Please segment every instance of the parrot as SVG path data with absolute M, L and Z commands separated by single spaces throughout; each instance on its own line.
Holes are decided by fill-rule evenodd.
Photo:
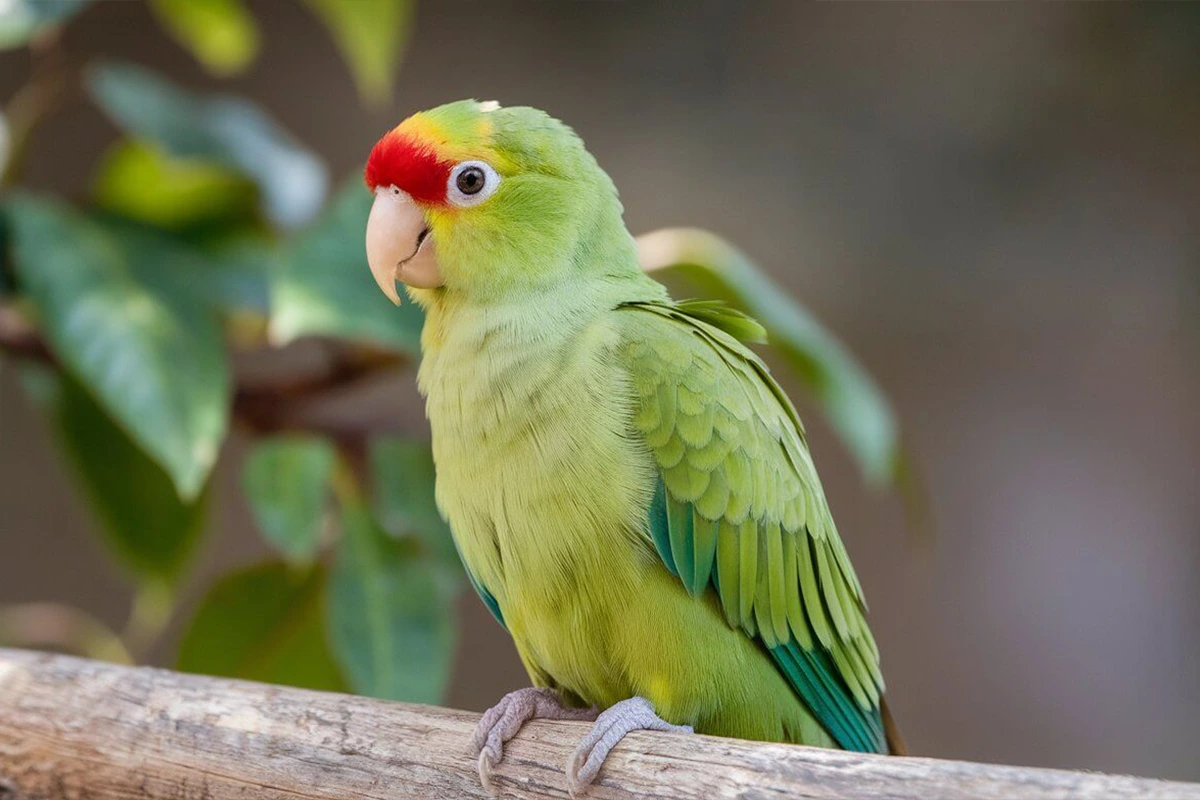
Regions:
M 572 796 L 595 781 L 610 750 L 635 729 L 705 734 L 897 755 L 905 748 L 885 703 L 879 650 L 867 624 L 863 592 L 832 518 L 797 411 L 751 345 L 765 342 L 765 329 L 749 316 L 713 300 L 673 300 L 664 286 L 643 272 L 615 185 L 569 126 L 536 108 L 463 100 L 414 114 L 383 135 L 370 151 L 363 176 L 373 198 L 365 233 L 368 267 L 380 291 L 400 305 L 399 283 L 424 314 L 417 382 L 431 430 L 436 499 L 475 592 L 511 638 L 533 686 L 511 692 L 483 715 L 471 741 L 480 779 L 488 788 L 507 742 L 532 718 L 593 722 L 564 768 Z

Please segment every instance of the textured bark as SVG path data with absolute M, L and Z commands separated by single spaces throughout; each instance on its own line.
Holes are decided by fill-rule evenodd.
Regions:
M 16 800 L 89 798 L 95 800 L 275 798 L 484 798 L 467 745 L 477 714 L 189 675 L 15 650 L 0 650 L 0 799 Z M 1143 798 L 1200 799 L 1200 785 L 1083 773 L 914 758 L 883 757 L 701 736 L 641 733 L 628 736 L 614 751 L 588 796 L 599 798 L 1022 798 Z M 565 798 L 562 767 L 587 726 L 581 722 L 530 723 L 509 746 L 493 777 L 502 797 Z

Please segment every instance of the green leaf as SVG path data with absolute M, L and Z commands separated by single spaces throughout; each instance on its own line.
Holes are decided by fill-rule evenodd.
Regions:
M 772 345 L 782 353 L 818 400 L 831 425 L 854 456 L 867 479 L 876 483 L 895 479 L 901 459 L 899 434 L 893 411 L 879 388 L 844 346 L 804 308 L 739 251 L 712 233 L 694 229 L 665 229 L 638 237 L 639 255 L 644 269 L 655 274 L 677 274 L 707 297 L 723 300 L 755 317 L 768 331 Z
M 252 234 L 233 233 L 223 236 L 214 233 L 186 237 L 172 234 L 121 218 L 98 214 L 91 219 L 127 249 L 139 255 L 129 263 L 134 277 L 152 291 L 169 296 L 186 296 L 191 302 L 203 305 L 216 312 L 243 310 L 266 311 L 268 302 L 269 271 L 274 262 L 274 255 L 267 241 Z
M 117 559 L 143 580 L 176 583 L 203 531 L 206 504 L 204 495 L 192 502 L 182 503 L 168 475 L 142 452 L 75 380 L 44 367 L 27 366 L 21 372 L 28 395 L 52 418 L 58 439 L 99 521 L 104 540 Z
M 386 536 L 362 503 L 343 504 L 343 534 L 339 546 L 328 601 L 329 622 L 335 655 L 355 692 L 382 698 L 427 703 L 441 702 L 449 679 L 455 642 L 453 588 L 436 559 L 416 555 L 411 548 Z
M 264 316 L 269 311 L 270 273 L 275 264 L 275 256 L 272 243 L 254 235 L 242 235 L 203 243 L 202 247 L 209 266 L 201 279 L 192 284 L 214 308 L 223 311 L 252 311 Z
M 150 6 L 166 30 L 184 46 L 212 73 L 219 76 L 228 76 L 244 70 L 253 60 L 257 53 L 259 44 L 258 32 L 254 20 L 240 0 L 152 0 Z
M 253 103 L 237 97 L 222 95 L 195 97 L 152 72 L 130 65 L 108 64 L 90 67 L 86 73 L 86 86 L 93 99 L 116 124 L 132 136 L 156 143 L 174 157 L 208 160 L 236 170 L 252 179 L 260 188 L 266 216 L 275 223 L 289 228 L 306 223 L 319 211 L 329 183 L 324 164 Z
M 323 533 L 330 481 L 336 461 L 336 454 L 329 441 L 313 436 L 287 436 L 270 439 L 257 444 L 247 459 L 243 475 L 243 484 L 260 530 L 268 540 L 291 562 L 306 562 L 314 556 Z
M 346 691 L 345 682 L 329 651 L 323 606 L 326 583 L 326 571 L 319 564 L 298 572 L 281 563 L 273 562 L 247 568 L 222 577 L 212 586 L 184 634 L 176 667 L 182 671 L 266 682 L 327 691 Z
M 394 74 L 410 34 L 415 9 L 412 0 L 356 0 L 350 3 L 343 0 L 305 0 L 307 4 L 329 29 L 343 57 L 349 64 L 361 97 L 369 103 L 380 105 L 391 96 Z
M 59 357 L 142 449 L 167 470 L 183 499 L 196 498 L 214 464 L 228 423 L 229 378 L 221 336 L 215 321 L 199 299 L 179 291 L 171 291 L 169 281 L 151 288 L 140 278 L 149 269 L 166 270 L 189 255 L 185 252 L 116 238 L 100 225 L 55 202 L 24 196 L 8 200 L 6 207 L 15 243 L 15 268 L 22 288 L 37 310 L 44 333 Z
M 116 144 L 103 158 L 93 182 L 93 194 L 97 206 L 105 211 L 154 226 L 173 231 L 229 228 L 255 218 L 258 201 L 258 188 L 240 173 L 215 162 L 196 158 L 175 158 L 153 143 L 125 140 Z
M 383 528 L 395 539 L 414 532 L 447 564 L 460 567 L 460 561 L 448 526 L 439 513 L 434 499 L 435 471 L 432 454 L 428 443 L 391 436 L 381 436 L 370 440 L 369 456 L 375 512 Z
M 89 0 L 5 0 L 0 6 L 0 50 L 22 46 L 32 39 L 62 24 L 88 4 Z
M 322 218 L 282 254 L 272 291 L 271 337 L 282 345 L 306 334 L 343 337 L 392 348 L 417 356 L 423 317 L 413 302 L 395 306 L 379 291 L 370 274 L 364 247 L 365 226 L 373 198 L 358 179 L 351 179 L 335 196 Z

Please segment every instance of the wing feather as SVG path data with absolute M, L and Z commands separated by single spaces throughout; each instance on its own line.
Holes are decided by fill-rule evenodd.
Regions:
M 883 686 L 875 643 L 866 624 L 862 592 L 830 514 L 796 411 L 762 362 L 737 340 L 762 331 L 752 320 L 713 303 L 630 303 L 631 319 L 625 329 L 627 363 L 637 402 L 633 426 L 653 454 L 660 477 L 650 512 L 649 529 L 656 551 L 690 594 L 700 596 L 712 588 L 729 623 L 761 641 L 792 686 L 834 738 L 847 749 L 887 752 L 880 709 Z

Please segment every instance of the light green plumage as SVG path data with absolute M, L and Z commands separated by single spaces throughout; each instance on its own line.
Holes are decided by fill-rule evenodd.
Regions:
M 411 293 L 427 310 L 420 388 L 426 396 L 438 473 L 437 495 L 474 584 L 510 632 L 535 683 L 559 689 L 575 702 L 607 706 L 637 694 L 649 698 L 662 718 L 710 733 L 885 752 L 878 653 L 864 620 L 862 592 L 834 526 L 794 408 L 743 341 L 762 338 L 755 322 L 711 302 L 670 302 L 663 288 L 642 274 L 611 183 L 568 129 L 537 111 L 517 108 L 493 112 L 483 127 L 456 107 L 445 137 L 489 131 L 477 155 L 498 164 L 504 180 L 494 198 L 458 218 L 432 218 L 445 287 Z M 505 234 L 484 240 L 468 234 L 472 224 Z M 548 204 L 558 209 L 552 226 L 541 216 Z

